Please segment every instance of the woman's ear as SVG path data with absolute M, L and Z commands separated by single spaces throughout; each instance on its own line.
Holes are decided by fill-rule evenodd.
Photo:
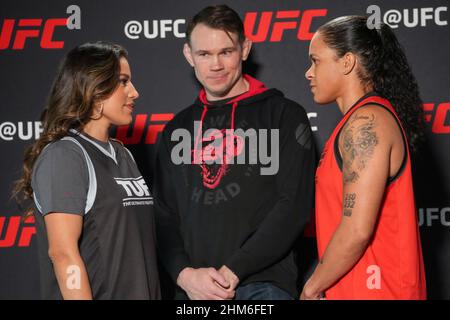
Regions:
M 355 55 L 353 53 L 349 52 L 347 52 L 341 59 L 342 63 L 343 73 L 346 75 L 350 74 L 355 68 L 357 60 Z
M 92 110 L 92 114 L 90 119 L 93 120 L 98 120 L 103 116 L 103 112 L 104 102 L 100 102 L 102 103 L 96 103 L 93 108 Z

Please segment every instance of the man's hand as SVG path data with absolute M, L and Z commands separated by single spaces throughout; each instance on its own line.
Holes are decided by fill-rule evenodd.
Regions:
M 188 267 L 182 270 L 178 276 L 177 283 L 186 293 L 191 300 L 220 300 L 231 299 L 234 297 L 235 293 L 234 289 L 230 289 L 230 284 L 215 268 L 200 268 L 196 269 Z
M 219 272 L 229 284 L 228 291 L 234 291 L 238 284 L 239 283 L 239 279 L 227 266 L 223 265 L 219 270 Z

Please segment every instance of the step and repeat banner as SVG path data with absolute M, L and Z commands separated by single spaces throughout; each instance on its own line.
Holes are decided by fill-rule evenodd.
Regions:
M 20 176 L 24 149 L 38 138 L 42 129 L 39 119 L 58 65 L 64 54 L 77 45 L 89 41 L 106 40 L 120 44 L 128 49 L 133 81 L 140 94 L 131 125 L 113 130 L 112 136 L 123 141 L 134 155 L 142 172 L 150 185 L 157 141 L 164 126 L 178 112 L 189 105 L 195 98 L 199 88 L 191 67 L 186 62 L 182 53 L 187 22 L 190 17 L 207 5 L 224 3 L 235 9 L 244 21 L 247 35 L 254 43 L 249 61 L 245 63 L 245 72 L 282 91 L 289 98 L 301 104 L 307 111 L 319 152 L 341 116 L 336 105 L 319 106 L 314 103 L 304 73 L 309 68 L 308 47 L 315 30 L 322 24 L 338 16 L 353 14 L 373 14 L 393 28 L 404 48 L 420 87 L 425 115 L 427 140 L 415 162 L 414 171 L 416 198 L 423 246 L 429 296 L 433 299 L 450 299 L 450 50 L 450 2 L 446 0 L 413 1 L 337 0 L 330 1 L 306 0 L 242 0 L 215 2 L 199 0 L 184 1 L 162 0 L 30 1 L 0 1 L 0 254 L 0 299 L 39 299 L 39 284 L 34 221 L 21 222 L 20 209 L 10 198 L 12 183 Z M 300 269 L 303 277 L 311 270 L 316 258 L 314 232 L 306 232 L 299 244 Z M 164 289 L 165 297 L 170 299 L 170 289 Z

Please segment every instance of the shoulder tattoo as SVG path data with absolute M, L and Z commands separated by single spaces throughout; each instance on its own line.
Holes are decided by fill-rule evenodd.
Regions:
M 361 172 L 366 169 L 368 161 L 372 158 L 375 148 L 378 143 L 378 138 L 374 129 L 376 125 L 375 114 L 365 115 L 360 115 L 356 112 L 344 127 L 342 134 L 342 151 L 344 183 L 353 183 L 357 181 Z

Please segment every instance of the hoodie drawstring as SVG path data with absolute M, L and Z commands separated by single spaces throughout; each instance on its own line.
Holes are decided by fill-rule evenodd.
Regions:
M 235 111 L 238 104 L 237 102 L 234 102 L 232 106 L 231 121 L 231 128 L 233 131 L 234 133 L 235 125 Z
M 197 156 L 199 139 L 201 139 L 202 133 L 202 128 L 204 119 L 208 110 L 206 104 L 204 104 L 202 114 L 200 120 L 200 125 L 196 136 L 194 150 L 194 163 L 197 163 Z M 203 159 L 203 156 L 202 157 Z
M 199 141 L 201 141 L 203 123 L 207 113 L 208 109 L 206 104 L 204 104 L 202 114 L 200 120 L 200 125 L 196 136 L 194 150 L 194 161 L 196 164 L 197 160 L 197 156 Z M 234 102 L 232 105 L 231 118 L 231 126 L 232 132 L 234 132 L 235 126 L 235 112 L 238 105 L 238 102 Z M 203 158 L 203 154 L 201 153 L 202 160 Z

